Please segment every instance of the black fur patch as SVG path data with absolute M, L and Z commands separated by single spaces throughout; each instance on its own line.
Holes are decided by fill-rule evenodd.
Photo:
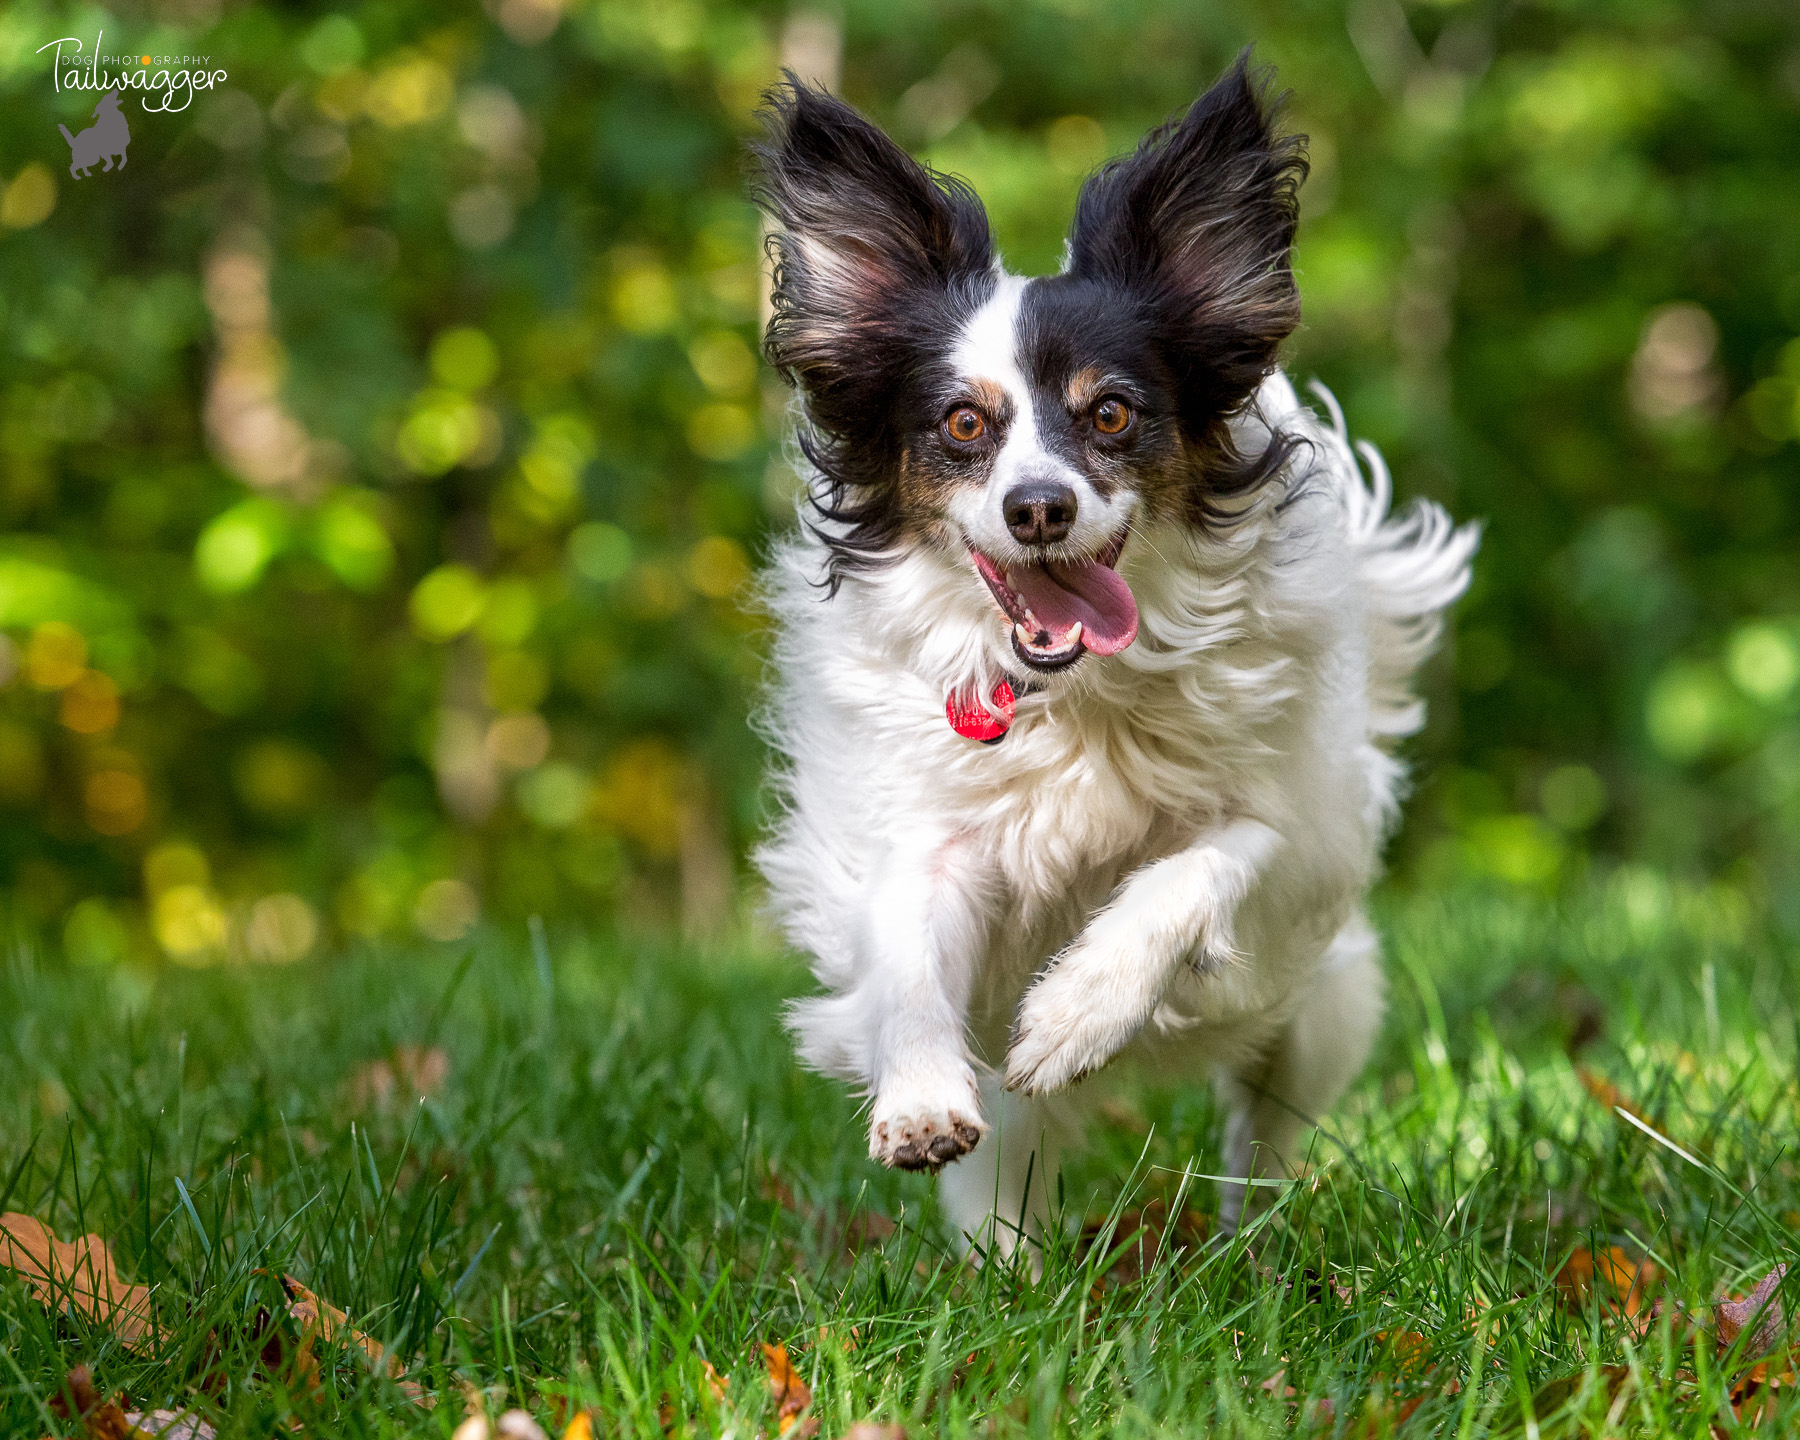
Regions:
M 1102 333 L 1119 346 L 1141 336 L 1149 359 L 1147 382 L 1170 397 L 1182 440 L 1198 465 L 1190 509 L 1196 523 L 1226 521 L 1236 510 L 1229 502 L 1252 491 L 1279 471 L 1293 444 L 1279 435 L 1257 456 L 1238 455 L 1225 424 L 1275 366 L 1279 346 L 1300 321 L 1300 301 L 1289 258 L 1298 218 L 1298 190 L 1307 173 L 1304 136 L 1277 134 L 1278 103 L 1268 97 L 1270 73 L 1251 74 L 1247 51 L 1181 118 L 1149 134 L 1132 155 L 1108 163 L 1083 187 L 1071 236 L 1068 273 L 1031 286 L 1035 329 L 1047 337 L 1078 323 L 1087 335 L 1095 314 L 1113 306 L 1119 314 Z
M 993 251 L 985 209 L 965 184 L 925 169 L 848 104 L 800 83 L 792 74 L 766 98 L 767 141 L 753 147 L 755 197 L 780 228 L 769 240 L 774 264 L 774 313 L 764 345 L 770 361 L 804 396 L 801 448 L 824 480 L 813 502 L 825 526 L 815 527 L 830 548 L 829 586 L 833 591 L 846 573 L 878 564 L 895 552 L 908 526 L 900 473 L 910 450 L 915 472 L 954 386 L 945 351 L 995 287 Z

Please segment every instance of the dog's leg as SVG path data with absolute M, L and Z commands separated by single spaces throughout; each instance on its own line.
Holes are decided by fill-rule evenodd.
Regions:
M 993 1125 L 987 1145 L 940 1177 L 939 1191 L 947 1220 L 962 1252 L 1011 1257 L 1022 1243 L 1027 1246 L 1033 1274 L 1041 1272 L 1041 1238 L 1049 1228 L 1061 1148 L 1057 1124 L 1042 1102 L 1004 1092 L 995 1077 L 987 1073 L 979 1081 L 983 1108 Z
M 1280 843 L 1275 831 L 1256 821 L 1240 820 L 1208 833 L 1184 851 L 1136 870 L 1024 997 L 1007 1063 L 1006 1085 L 1032 1094 L 1058 1090 L 1103 1065 L 1135 1037 L 1149 1019 L 1181 964 L 1191 956 L 1223 962 L 1231 955 L 1235 911 Z
M 975 1149 L 985 1126 L 965 1036 L 968 1001 L 976 967 L 986 940 L 991 873 L 967 841 L 951 836 L 929 846 L 899 848 L 891 852 L 871 896 L 866 937 L 869 981 L 879 992 L 870 1078 L 871 1086 L 870 1149 L 872 1157 L 897 1168 L 935 1170 Z
M 985 1127 L 964 1029 L 973 976 L 985 944 L 994 880 L 991 866 L 966 840 L 934 834 L 894 846 L 882 861 L 864 893 L 851 964 L 829 979 L 836 993 L 796 1003 L 789 1020 L 802 1054 L 821 1071 L 863 1083 L 870 1098 L 870 1155 L 891 1167 L 932 1171 L 974 1149 Z
M 1312 987 L 1271 1049 L 1258 1064 L 1220 1077 L 1220 1092 L 1229 1109 L 1224 1150 L 1227 1175 L 1267 1179 L 1291 1173 L 1303 1157 L 1296 1145 L 1306 1127 L 1324 1116 L 1366 1063 L 1384 1012 L 1384 981 L 1378 958 L 1378 941 L 1365 919 L 1359 915 L 1342 929 L 1327 949 Z M 1247 1185 L 1222 1186 L 1221 1228 L 1234 1231 L 1245 1206 Z

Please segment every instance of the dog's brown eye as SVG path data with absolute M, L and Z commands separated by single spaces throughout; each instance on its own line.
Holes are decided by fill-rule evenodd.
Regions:
M 980 413 L 971 407 L 963 406 L 952 411 L 945 421 L 945 429 L 950 438 L 960 443 L 971 443 L 984 433 L 986 423 Z
M 1130 422 L 1131 410 L 1125 402 L 1116 398 L 1108 398 L 1101 401 L 1094 411 L 1093 422 L 1096 429 L 1105 434 L 1112 435 L 1122 432 Z

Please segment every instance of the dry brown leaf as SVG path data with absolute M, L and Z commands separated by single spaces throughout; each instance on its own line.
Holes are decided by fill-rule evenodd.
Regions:
M 709 1361 L 703 1361 L 703 1372 L 710 1391 L 715 1399 L 721 1401 L 725 1398 L 728 1388 L 728 1380 L 720 1374 Z
M 1196 1209 L 1186 1208 L 1171 1218 L 1167 1201 L 1155 1197 L 1141 1208 L 1122 1212 L 1113 1226 L 1108 1218 L 1087 1221 L 1081 1235 L 1084 1250 L 1092 1247 L 1110 1234 L 1110 1245 L 1115 1253 L 1105 1278 L 1120 1285 L 1141 1279 L 1160 1253 L 1199 1249 L 1210 1235 L 1210 1218 Z
M 1790 1363 L 1784 1368 L 1771 1369 L 1771 1362 L 1760 1362 L 1753 1366 L 1733 1384 L 1729 1397 L 1731 1408 L 1738 1421 L 1749 1428 L 1757 1428 L 1770 1417 L 1781 1397 L 1778 1392 L 1785 1389 L 1791 1391 L 1799 1382 L 1790 1356 Z M 1716 1425 L 1713 1433 L 1721 1433 Z
M 1622 1109 L 1638 1119 L 1648 1121 L 1642 1111 L 1628 1099 L 1611 1081 L 1585 1066 L 1577 1066 L 1575 1072 L 1581 1084 L 1596 1101 L 1610 1112 L 1615 1109 Z
M 1555 1284 L 1562 1293 L 1565 1305 L 1572 1310 L 1581 1310 L 1590 1296 L 1598 1295 L 1603 1306 L 1615 1316 L 1635 1318 L 1645 1311 L 1648 1294 L 1661 1282 L 1660 1270 L 1648 1258 L 1635 1260 L 1621 1247 L 1613 1246 L 1597 1255 L 1585 1248 L 1577 1248 L 1555 1277 Z
M 1786 1333 L 1786 1320 L 1777 1291 L 1787 1271 L 1787 1264 L 1778 1264 L 1744 1298 L 1720 1300 L 1714 1307 L 1715 1334 L 1721 1354 L 1738 1342 L 1746 1327 L 1754 1324 L 1755 1328 L 1743 1345 L 1742 1353 L 1747 1356 L 1767 1355 L 1780 1344 Z
M 1411 1331 L 1378 1331 L 1374 1338 L 1392 1358 L 1400 1377 L 1412 1378 L 1422 1374 L 1429 1368 L 1429 1343 L 1421 1332 Z
M 39 1301 L 54 1312 L 66 1302 L 90 1322 L 112 1328 L 129 1347 L 160 1336 L 151 1317 L 149 1288 L 120 1280 L 108 1244 L 95 1235 L 85 1235 L 72 1242 L 58 1241 L 52 1232 L 33 1217 L 14 1212 L 0 1213 L 0 1265 L 14 1270 Z
M 389 1056 L 364 1063 L 353 1072 L 348 1085 L 350 1106 L 357 1111 L 389 1108 L 398 1101 L 437 1094 L 449 1076 L 449 1059 L 441 1048 L 403 1045 L 395 1048 Z
M 67 1371 L 61 1392 L 50 1400 L 50 1409 L 62 1419 L 79 1419 L 86 1434 L 94 1440 L 134 1440 L 137 1433 L 126 1417 L 122 1405 L 122 1396 L 109 1399 L 102 1397 L 93 1383 L 89 1368 L 79 1364 Z
M 99 1395 L 87 1366 L 76 1366 L 67 1372 L 63 1389 L 50 1403 L 50 1409 L 62 1419 L 78 1418 L 89 1440 L 214 1440 L 215 1432 L 210 1425 L 187 1412 L 163 1410 L 127 1412 L 123 1395 L 108 1399 Z
M 818 1423 L 814 1417 L 801 1418 L 812 1402 L 811 1390 L 792 1365 L 785 1344 L 771 1345 L 764 1343 L 761 1348 L 771 1393 L 777 1404 L 777 1428 L 779 1436 L 793 1433 L 795 1440 L 809 1440 L 817 1433 Z
M 187 1412 L 156 1410 L 148 1412 L 128 1412 L 125 1418 L 136 1430 L 139 1435 L 154 1437 L 154 1440 L 215 1440 L 216 1431 L 208 1423 Z
M 333 1341 L 340 1336 L 364 1353 L 373 1369 L 389 1377 L 410 1401 L 428 1409 L 435 1405 L 435 1397 L 427 1393 L 419 1383 L 404 1378 L 404 1367 L 398 1357 L 388 1353 L 380 1343 L 351 1325 L 345 1312 L 326 1302 L 292 1276 L 283 1274 L 276 1277 L 282 1288 L 289 1316 L 300 1326 L 300 1340 L 293 1360 L 298 1378 L 310 1388 L 319 1385 L 319 1368 L 314 1346 L 316 1340 Z

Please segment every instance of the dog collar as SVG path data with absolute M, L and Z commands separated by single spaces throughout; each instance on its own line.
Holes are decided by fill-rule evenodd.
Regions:
M 1030 693 L 1030 687 L 1022 681 L 1016 688 L 1008 679 L 1002 678 L 992 690 L 992 709 L 980 703 L 978 694 L 952 691 L 946 701 L 946 714 L 951 727 L 958 735 L 992 745 L 1003 739 L 1013 723 L 1017 694 Z

